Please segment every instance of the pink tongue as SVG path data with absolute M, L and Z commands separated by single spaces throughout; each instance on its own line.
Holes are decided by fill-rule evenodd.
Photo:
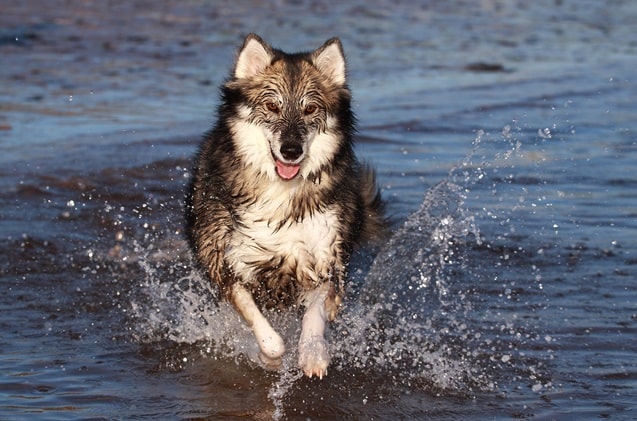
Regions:
M 299 171 L 300 167 L 299 165 L 289 165 L 281 162 L 277 160 L 276 163 L 276 169 L 279 176 L 284 179 L 287 180 L 294 178 Z

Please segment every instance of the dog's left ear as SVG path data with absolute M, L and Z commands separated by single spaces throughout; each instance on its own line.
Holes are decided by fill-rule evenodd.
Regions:
M 312 61 L 317 68 L 325 75 L 330 78 L 333 82 L 341 85 L 345 83 L 346 75 L 345 60 L 341 43 L 338 38 L 332 38 L 327 41 L 318 49 L 312 53 Z

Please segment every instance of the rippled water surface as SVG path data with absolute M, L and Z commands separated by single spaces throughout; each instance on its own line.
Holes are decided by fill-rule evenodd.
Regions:
M 211 1 L 98 2 L 34 1 L 3 3 L 0 19 L 0 280 L 4 292 L 0 301 L 0 419 L 637 419 L 637 124 L 636 119 L 637 5 L 628 1 L 540 1 L 422 2 L 356 1 L 333 5 L 321 2 L 236 2 L 222 7 Z M 287 51 L 314 49 L 335 34 L 343 40 L 359 123 L 358 154 L 375 164 L 392 223 L 392 234 L 378 251 L 362 250 L 352 259 L 349 294 L 341 316 L 328 330 L 333 361 L 326 379 L 305 379 L 296 367 L 293 345 L 279 372 L 267 372 L 253 361 L 257 348 L 242 320 L 194 270 L 182 233 L 182 200 L 192 156 L 201 134 L 213 123 L 218 87 L 228 73 L 236 49 L 247 32 L 255 32 Z M 290 345 L 299 337 L 298 313 L 268 314 Z

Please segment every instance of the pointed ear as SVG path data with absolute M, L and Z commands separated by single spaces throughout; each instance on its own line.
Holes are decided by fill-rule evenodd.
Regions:
M 273 56 L 271 48 L 259 37 L 254 34 L 249 34 L 246 38 L 243 45 L 240 50 L 235 66 L 234 75 L 237 78 L 246 78 L 254 76 L 260 73 L 271 63 Z
M 344 84 L 346 78 L 345 59 L 343 53 L 341 42 L 338 38 L 332 38 L 325 42 L 325 44 L 312 53 L 312 60 L 314 64 L 320 71 L 334 82 L 338 84 Z

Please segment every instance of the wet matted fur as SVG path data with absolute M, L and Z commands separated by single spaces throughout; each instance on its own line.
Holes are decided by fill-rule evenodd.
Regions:
M 305 308 L 299 348 L 299 364 L 308 376 L 317 375 L 321 377 L 326 373 L 329 357 L 323 336 L 325 322 L 334 318 L 343 296 L 349 257 L 355 245 L 375 235 L 382 227 L 382 202 L 372 169 L 358 162 L 353 149 L 354 118 L 350 105 L 350 92 L 346 83 L 345 61 L 340 41 L 335 37 L 313 52 L 288 54 L 271 47 L 255 34 L 249 34 L 239 51 L 233 72 L 221 88 L 222 101 L 216 126 L 205 135 L 196 159 L 186 203 L 187 230 L 193 251 L 201 268 L 220 288 L 223 295 L 232 302 L 251 327 L 259 344 L 263 363 L 276 366 L 285 350 L 284 342 L 264 317 L 261 309 L 302 304 Z

